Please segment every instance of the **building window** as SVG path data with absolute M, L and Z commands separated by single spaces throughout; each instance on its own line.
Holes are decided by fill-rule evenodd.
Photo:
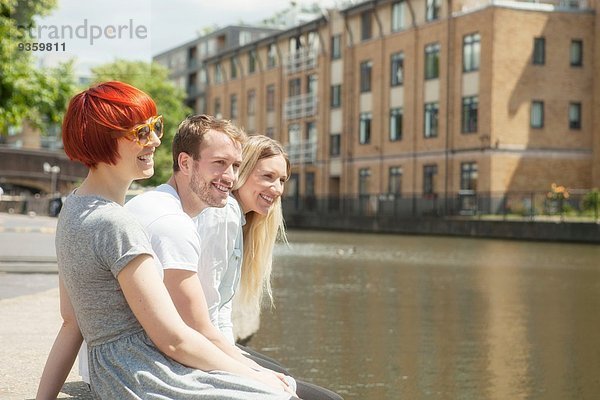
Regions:
M 401 195 L 402 181 L 402 174 L 403 172 L 401 167 L 395 166 L 389 168 L 388 187 L 388 193 L 396 195 L 397 198 Z
M 214 101 L 214 116 L 219 119 L 222 118 L 221 107 L 221 103 L 220 98 L 215 98 Z
M 532 61 L 534 65 L 544 65 L 545 63 L 545 38 L 541 37 L 536 37 L 538 38 L 534 38 L 533 53 L 533 57 Z
M 305 195 L 308 196 L 314 196 L 315 194 L 315 173 L 313 172 L 306 172 L 305 177 Z
M 298 144 L 300 143 L 301 135 L 301 128 L 300 124 L 294 123 L 296 124 L 291 124 L 288 126 L 288 130 L 289 142 L 291 145 Z
M 299 52 L 302 49 L 303 45 L 303 39 L 301 35 L 297 35 L 299 36 L 294 36 L 289 39 L 289 48 L 290 54 L 295 54 Z
M 255 115 L 256 109 L 256 91 L 253 89 L 248 91 L 247 96 L 247 115 L 251 116 Z
M 311 74 L 307 76 L 306 83 L 306 92 L 307 94 L 316 95 L 317 91 L 318 80 L 316 74 Z
M 476 71 L 479 70 L 480 60 L 480 33 L 475 33 L 464 36 L 463 41 L 463 71 L 466 72 Z
M 472 133 L 477 132 L 478 126 L 478 96 L 470 96 L 468 97 L 463 97 L 462 102 L 462 133 Z
M 219 39 L 221 38 L 212 38 L 208 40 L 208 48 L 207 54 L 208 56 L 216 54 L 219 49 L 219 44 L 220 46 Z
M 267 112 L 271 112 L 275 110 L 275 85 L 271 84 L 267 86 L 266 91 L 266 110 Z
M 197 75 L 196 73 L 192 73 L 188 75 L 187 80 L 187 91 L 189 95 L 194 95 L 197 91 L 196 81 L 197 79 Z
M 426 196 L 435 196 L 435 177 L 437 174 L 437 165 L 424 165 L 423 170 L 423 194 Z
M 200 82 L 202 85 L 206 85 L 208 82 L 208 75 L 207 70 L 204 66 L 200 68 L 199 73 L 199 78 Z
M 291 80 L 288 83 L 288 95 L 289 97 L 300 96 L 301 92 L 301 83 L 300 78 L 289 79 Z
M 301 82 L 300 78 L 293 78 L 295 79 L 291 79 L 288 83 L 288 96 L 290 97 L 299 96 L 301 93 Z
M 391 55 L 391 86 L 398 86 L 403 84 L 403 80 L 404 70 L 403 66 L 404 56 L 403 52 L 399 52 Z
M 270 138 L 274 138 L 274 134 L 275 128 L 273 127 L 267 127 L 265 133 L 266 136 Z
M 197 58 L 196 53 L 197 55 L 197 48 L 195 47 L 190 47 L 192 48 L 188 48 L 188 57 L 187 64 L 188 62 L 188 67 L 192 67 L 192 68 L 196 66 Z
M 306 123 L 306 142 L 311 143 L 316 143 L 317 139 L 317 132 L 316 123 L 313 121 Z
M 360 113 L 359 134 L 359 144 L 369 144 L 371 135 L 371 125 L 372 115 L 369 111 L 369 113 Z
M 360 64 L 360 92 L 371 92 L 371 81 L 372 65 L 372 61 L 365 61 Z
M 426 103 L 424 109 L 424 137 L 429 138 L 438 137 L 438 123 L 439 105 L 436 101 L 431 103 Z
M 366 11 L 361 14 L 361 40 L 367 40 L 371 38 L 372 36 L 372 12 L 370 11 Z
M 579 67 L 583 65 L 583 40 L 572 40 L 570 48 L 570 65 Z
M 425 79 L 435 79 L 439 78 L 439 68 L 440 46 L 437 42 L 426 46 L 425 49 Z
M 330 102 L 331 108 L 339 108 L 341 105 L 341 85 L 339 84 L 337 85 L 332 85 L 331 88 L 331 98 Z
M 196 111 L 196 113 L 200 114 L 204 114 L 207 113 L 206 106 L 207 106 L 206 102 L 206 98 L 205 95 L 202 95 L 198 97 L 196 105 L 197 106 Z
M 432 21 L 436 20 L 440 18 L 441 2 L 441 0 L 426 0 L 426 21 Z
M 390 111 L 390 128 L 389 137 L 390 141 L 398 141 L 402 139 L 403 125 L 403 112 L 402 108 L 392 108 Z
M 359 171 L 359 195 L 367 195 L 369 192 L 369 178 L 371 175 L 370 169 L 368 168 L 360 168 Z
M 277 50 L 276 45 L 277 44 L 273 43 L 269 45 L 267 55 L 267 66 L 268 68 L 272 68 L 276 66 L 277 60 Z
M 341 153 L 341 135 L 339 134 L 331 134 L 330 137 L 330 150 L 329 152 L 331 156 L 339 156 Z
M 238 117 L 238 108 L 237 95 L 233 94 L 230 97 L 230 118 L 233 119 L 237 119 Z
M 319 50 L 320 41 L 319 39 L 319 35 L 315 30 L 308 32 L 307 37 L 307 48 L 316 52 L 317 51 Z
M 236 57 L 232 57 L 230 60 L 230 73 L 231 79 L 236 79 L 238 74 L 237 73 L 237 59 Z
M 341 57 L 341 35 L 336 35 L 331 37 L 331 59 L 340 59 Z
M 392 4 L 392 14 L 391 19 L 392 17 L 391 26 L 392 32 L 396 32 L 404 29 L 404 1 L 397 1 Z
M 582 123 L 581 124 L 582 114 L 582 108 L 581 103 L 577 102 L 571 102 L 569 105 L 569 128 L 575 130 L 581 129 Z
M 477 162 L 461 162 L 461 167 L 460 190 L 467 190 L 476 191 L 477 189 L 478 173 Z
M 248 31 L 241 31 L 239 34 L 239 46 L 243 46 L 244 44 L 249 43 L 252 39 L 252 33 Z
M 248 55 L 248 73 L 251 74 L 255 72 L 256 72 L 256 65 L 257 57 L 256 52 L 255 50 L 251 50 Z
M 531 105 L 530 118 L 530 124 L 532 128 L 543 128 L 544 122 L 544 101 L 532 101 Z
M 223 73 L 221 63 L 217 63 L 216 65 L 215 63 L 215 83 L 222 83 L 223 81 Z

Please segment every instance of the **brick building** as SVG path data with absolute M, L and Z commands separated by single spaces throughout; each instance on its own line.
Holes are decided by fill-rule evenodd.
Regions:
M 506 192 L 547 191 L 553 181 L 573 189 L 589 189 L 600 185 L 600 39 L 600 20 L 594 0 L 543 0 L 536 2 L 494 0 L 409 0 L 399 1 L 371 0 L 340 10 L 330 10 L 320 18 L 284 31 L 277 31 L 242 45 L 234 46 L 204 59 L 205 85 L 202 100 L 194 104 L 197 112 L 206 112 L 231 119 L 251 133 L 271 135 L 287 146 L 293 165 L 293 175 L 285 190 L 288 197 L 371 197 L 428 201 L 444 198 L 459 198 L 461 208 L 468 208 L 471 197 L 501 198 Z

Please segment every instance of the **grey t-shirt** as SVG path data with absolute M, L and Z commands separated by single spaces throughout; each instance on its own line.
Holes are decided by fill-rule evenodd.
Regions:
M 82 334 L 90 346 L 101 344 L 143 330 L 128 305 L 116 278 L 119 273 L 131 260 L 142 254 L 152 255 L 151 247 L 145 232 L 137 220 L 133 217 L 119 204 L 97 196 L 79 196 L 73 193 L 67 199 L 59 217 L 56 236 L 56 245 L 59 270 L 74 308 Z

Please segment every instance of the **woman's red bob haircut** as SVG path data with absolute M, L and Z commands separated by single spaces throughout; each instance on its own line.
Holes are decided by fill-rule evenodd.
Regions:
M 65 152 L 70 159 L 80 161 L 88 167 L 93 168 L 99 163 L 115 164 L 118 160 L 117 139 L 111 133 L 128 131 L 136 125 L 145 121 L 149 118 L 156 115 L 156 106 L 153 100 L 144 92 L 130 85 L 117 81 L 111 81 L 98 84 L 76 95 L 71 99 L 64 118 L 62 128 L 62 138 Z

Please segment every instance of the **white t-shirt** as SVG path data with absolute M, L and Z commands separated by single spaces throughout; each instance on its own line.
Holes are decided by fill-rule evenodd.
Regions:
M 211 321 L 231 343 L 235 344 L 232 319 L 232 299 L 239 286 L 243 253 L 243 236 L 242 227 L 245 223 L 245 219 L 239 204 L 233 196 L 229 196 L 227 203 L 224 208 L 206 208 L 195 218 L 196 226 L 200 239 L 200 259 L 198 274 L 206 299 Z
M 146 192 L 133 198 L 125 204 L 125 208 L 133 214 L 142 224 L 150 239 L 153 250 L 157 258 L 157 264 L 162 275 L 164 269 L 179 269 L 197 272 L 200 252 L 200 244 L 194 221 L 184 211 L 179 197 L 175 189 L 166 183 L 151 191 Z

